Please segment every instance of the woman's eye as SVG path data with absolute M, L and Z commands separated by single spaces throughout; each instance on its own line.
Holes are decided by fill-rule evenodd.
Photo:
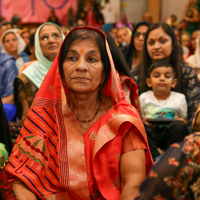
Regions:
M 76 57 L 74 56 L 70 56 L 69 59 L 71 61 L 75 61 L 76 59 Z
M 162 44 L 166 43 L 166 39 L 161 39 L 160 42 Z
M 76 57 L 74 56 L 68 56 L 67 59 L 69 61 L 75 61 L 76 59 Z
M 89 57 L 89 61 L 92 62 L 96 62 L 97 60 L 96 59 L 91 57 L 90 59 Z
M 41 40 L 46 41 L 48 41 L 48 36 L 43 36 L 42 35 Z
M 149 40 L 151 41 L 148 41 L 148 45 L 152 46 L 155 42 L 153 40 Z
M 61 36 L 58 34 L 53 34 L 53 36 L 51 37 L 55 38 L 59 38 Z

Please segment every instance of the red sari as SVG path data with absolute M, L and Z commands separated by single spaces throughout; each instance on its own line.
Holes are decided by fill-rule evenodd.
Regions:
M 101 91 L 104 95 L 108 95 L 112 101 L 114 106 L 103 116 L 93 124 L 87 132 L 83 134 L 78 121 L 68 106 L 66 97 L 67 89 L 67 85 L 61 81 L 60 73 L 58 67 L 59 53 L 44 80 L 34 100 L 30 111 L 25 121 L 20 134 L 14 147 L 7 166 L 5 170 L 11 174 L 11 182 L 21 179 L 34 193 L 42 199 L 54 199 L 59 200 L 64 199 L 78 199 L 82 200 L 97 199 L 101 199 L 114 200 L 119 199 L 121 191 L 119 167 L 120 155 L 129 151 L 137 149 L 145 149 L 146 155 L 146 173 L 148 173 L 153 164 L 148 145 L 145 130 L 142 122 L 136 109 L 125 100 L 124 93 L 121 88 L 119 78 L 117 77 L 110 51 L 106 41 L 106 49 L 110 61 L 111 69 L 111 73 L 108 81 L 105 87 Z M 83 29 L 90 29 L 100 32 L 105 38 L 105 35 L 98 29 L 87 27 Z M 79 27 L 72 30 L 69 34 L 73 33 Z M 125 148 L 123 143 L 127 143 Z

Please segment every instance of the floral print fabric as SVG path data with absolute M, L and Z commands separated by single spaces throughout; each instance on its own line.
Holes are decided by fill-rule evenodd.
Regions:
M 190 135 L 185 138 L 183 142 L 173 144 L 166 152 L 161 158 L 152 168 L 146 180 L 142 183 L 140 191 L 140 196 L 136 200 L 146 200 L 150 199 L 157 200 L 174 200 L 172 199 L 181 200 L 196 200 L 200 199 L 200 133 L 196 133 Z

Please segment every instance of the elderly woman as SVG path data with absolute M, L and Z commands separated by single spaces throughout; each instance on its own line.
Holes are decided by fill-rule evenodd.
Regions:
M 104 33 L 97 29 L 89 27 L 79 27 L 73 29 L 67 36 L 62 46 L 59 54 L 54 61 L 52 66 L 44 80 L 30 110 L 13 151 L 6 169 L 11 175 L 12 187 L 18 199 L 36 199 L 36 196 L 42 199 L 105 199 L 109 200 L 122 199 L 132 199 L 137 195 L 140 184 L 152 166 L 152 162 L 143 125 L 138 113 L 125 99 L 113 62 L 109 48 L 106 42 Z
M 48 22 L 41 25 L 37 30 L 35 34 L 35 53 L 37 60 L 29 66 L 15 79 L 14 86 L 14 99 L 19 119 L 23 121 L 29 110 L 31 106 L 33 100 L 43 80 L 54 60 L 59 51 L 63 38 L 62 31 L 57 25 L 50 22 Z
M 9 29 L 4 32 L 1 38 L 2 50 L 2 52 L 7 53 L 14 57 L 16 61 L 17 68 L 20 69 L 25 62 L 29 62 L 30 60 L 28 55 L 24 52 L 23 52 L 26 45 L 26 44 L 23 39 L 19 34 L 17 34 L 15 29 Z

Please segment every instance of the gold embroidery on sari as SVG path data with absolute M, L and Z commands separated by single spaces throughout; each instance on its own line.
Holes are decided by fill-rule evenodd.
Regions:
M 95 142 L 96 136 L 95 130 L 94 132 L 93 130 L 90 136 L 91 140 Z
M 54 91 L 54 85 L 48 85 L 49 89 L 50 89 L 50 93 L 53 93 Z
M 118 178 L 114 181 L 113 185 L 113 189 L 119 188 L 120 186 L 120 179 Z

